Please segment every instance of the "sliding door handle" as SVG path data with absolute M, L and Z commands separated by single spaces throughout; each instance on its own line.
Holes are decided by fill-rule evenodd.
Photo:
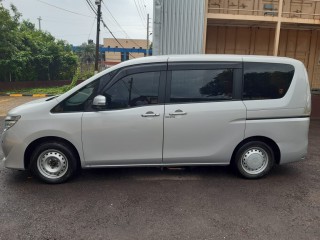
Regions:
M 143 117 L 157 117 L 161 115 L 159 114 L 157 114 L 151 111 L 150 111 L 146 112 L 147 113 L 140 115 Z
M 186 115 L 187 115 L 187 113 L 179 109 L 179 110 L 174 111 L 176 112 L 170 113 L 168 114 L 171 116 Z

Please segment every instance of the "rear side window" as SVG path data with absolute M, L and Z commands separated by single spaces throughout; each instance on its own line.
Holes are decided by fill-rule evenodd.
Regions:
M 170 102 L 173 103 L 200 102 L 212 101 L 221 100 L 228 100 L 232 99 L 233 91 L 233 69 L 216 69 L 214 70 L 182 70 L 172 71 L 171 87 Z
M 244 80 L 243 99 L 246 100 L 274 99 L 278 99 L 283 97 L 286 93 L 292 81 L 294 73 L 294 67 L 288 64 L 268 63 L 244 63 Z

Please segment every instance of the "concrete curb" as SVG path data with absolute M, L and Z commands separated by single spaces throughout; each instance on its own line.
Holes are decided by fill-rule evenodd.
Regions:
M 24 96 L 33 97 L 47 97 L 54 96 L 54 94 L 16 94 L 4 93 L 0 93 L 0 96 L 4 96 L 17 97 L 26 97 Z

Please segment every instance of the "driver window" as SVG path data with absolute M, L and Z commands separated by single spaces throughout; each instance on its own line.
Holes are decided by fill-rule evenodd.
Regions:
M 102 94 L 106 97 L 107 103 L 107 109 L 122 109 L 147 105 L 158 104 L 158 94 L 159 86 L 160 72 L 147 72 L 143 73 L 140 73 L 128 75 L 119 80 Z

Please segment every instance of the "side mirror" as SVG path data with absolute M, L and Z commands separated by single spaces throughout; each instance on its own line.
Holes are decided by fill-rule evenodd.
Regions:
M 94 97 L 92 104 L 92 107 L 95 109 L 99 109 L 97 110 L 104 109 L 106 108 L 106 97 L 101 95 L 96 95 L 98 96 Z

